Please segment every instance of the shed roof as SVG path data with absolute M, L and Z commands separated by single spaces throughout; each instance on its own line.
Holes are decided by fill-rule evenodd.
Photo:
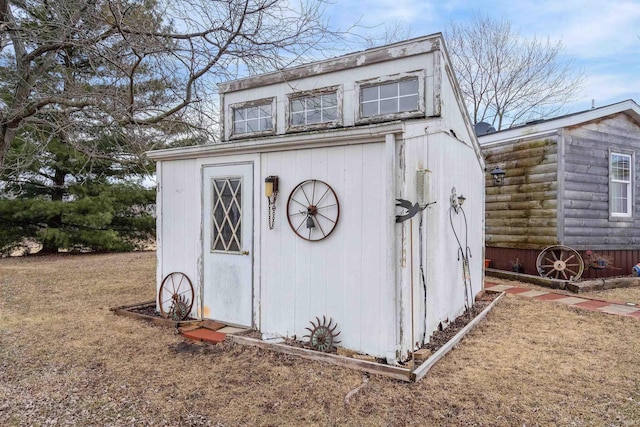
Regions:
M 541 134 L 553 132 L 559 129 L 574 126 L 596 120 L 619 113 L 626 113 L 634 120 L 640 124 L 640 106 L 632 99 L 627 100 L 605 106 L 568 114 L 550 119 L 532 121 L 522 125 L 499 131 L 479 136 L 477 141 L 483 146 L 494 143 L 504 142 L 509 140 L 535 136 Z
M 442 39 L 442 33 L 435 33 L 430 35 L 415 38 L 387 45 L 347 54 L 333 58 L 317 61 L 269 73 L 251 76 L 218 84 L 218 90 L 220 94 L 299 79 L 333 72 L 387 61 L 395 58 L 413 56 L 441 49 Z
M 441 52 L 443 62 L 437 62 L 442 78 L 447 78 L 451 83 L 452 95 L 463 120 L 471 146 L 475 152 L 480 165 L 484 167 L 484 160 L 455 75 L 452 70 L 451 63 L 441 32 L 433 34 L 345 55 L 339 57 L 307 64 L 274 72 L 222 83 L 217 86 L 221 94 L 272 85 L 358 67 L 434 52 Z M 359 143 L 373 136 L 377 137 L 385 133 L 398 133 L 403 131 L 405 120 L 383 124 L 373 124 L 359 125 L 352 128 L 337 128 L 324 131 L 303 132 L 252 138 L 233 143 L 208 144 L 203 146 L 177 148 L 151 151 L 146 153 L 148 157 L 154 160 L 169 160 L 218 155 L 241 154 L 239 153 L 273 151 L 286 147 L 290 149 L 303 142 L 308 143 L 303 147 L 311 147 L 311 139 L 314 144 L 339 144 L 353 137 L 353 143 Z M 429 121 L 441 119 L 439 110 L 436 115 L 428 117 Z M 461 141 L 467 140 L 461 136 Z

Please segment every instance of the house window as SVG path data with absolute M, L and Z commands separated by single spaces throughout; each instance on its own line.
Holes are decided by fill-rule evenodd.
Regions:
M 625 217 L 630 217 L 632 213 L 632 202 L 633 198 L 632 189 L 632 156 L 627 154 L 613 153 L 610 154 L 610 206 L 612 216 Z
M 298 91 L 288 95 L 288 102 L 286 108 L 288 131 L 296 131 L 314 129 L 325 129 L 342 125 L 342 91 L 339 85 L 319 89 L 315 89 L 307 91 Z
M 233 135 L 269 132 L 273 131 L 273 116 L 272 112 L 273 108 L 271 100 L 267 103 L 255 105 L 248 105 L 232 108 L 233 114 Z
M 290 126 L 303 126 L 323 123 L 334 122 L 338 119 L 338 101 L 336 92 L 320 94 L 295 98 L 290 100 Z
M 366 118 L 406 112 L 420 111 L 419 95 L 420 90 L 418 77 L 398 81 L 365 86 L 361 86 L 360 95 L 360 112 L 362 118 Z

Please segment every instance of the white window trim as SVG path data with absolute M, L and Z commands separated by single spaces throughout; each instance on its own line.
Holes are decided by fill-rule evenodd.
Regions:
M 418 70 L 398 74 L 359 81 L 355 82 L 355 90 L 356 124 L 363 124 L 367 123 L 385 121 L 419 117 L 424 117 L 426 109 L 425 102 L 425 70 Z M 413 79 L 418 78 L 418 110 L 414 111 L 395 113 L 366 117 L 362 117 L 361 98 L 361 92 L 362 88 L 381 85 L 398 82 L 405 80 Z
M 287 101 L 285 106 L 286 128 L 286 132 L 294 132 L 308 130 L 330 128 L 343 126 L 343 93 L 342 86 L 332 86 L 323 88 L 306 91 L 295 92 L 287 95 Z M 322 95 L 330 94 L 332 93 L 336 93 L 337 103 L 337 116 L 335 120 L 318 123 L 299 125 L 292 125 L 291 120 L 292 115 L 291 108 L 291 101 L 303 98 Z
M 630 151 L 610 149 L 609 148 L 608 165 L 609 209 L 609 218 L 615 220 L 629 220 L 633 218 L 635 207 L 635 171 L 635 153 Z M 628 185 L 629 195 L 627 202 L 627 213 L 613 212 L 613 200 L 612 183 L 625 183 Z M 616 180 L 614 182 L 612 170 L 612 159 L 613 155 L 625 156 L 630 158 L 630 178 L 629 182 Z
M 276 113 L 276 97 L 271 97 L 239 103 L 229 105 L 227 115 L 228 119 L 226 123 L 230 130 L 229 139 L 234 139 L 249 138 L 258 136 L 273 135 L 275 134 L 277 126 Z M 240 133 L 236 133 L 234 125 L 235 122 L 234 117 L 234 110 L 251 107 L 263 106 L 264 105 L 271 105 L 271 109 L 272 129 L 261 131 Z

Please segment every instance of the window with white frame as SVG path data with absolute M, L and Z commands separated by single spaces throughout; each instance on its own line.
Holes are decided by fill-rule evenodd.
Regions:
M 295 97 L 290 99 L 289 116 L 289 125 L 293 127 L 302 126 L 314 125 L 326 123 L 333 123 L 337 122 L 339 118 L 338 111 L 338 99 L 337 92 L 333 92 L 313 94 Z
M 414 77 L 393 82 L 388 82 L 372 85 L 361 86 L 360 95 L 360 112 L 362 118 L 366 118 L 406 112 L 419 111 L 420 107 L 419 99 L 420 87 L 418 77 Z
M 610 155 L 610 210 L 612 216 L 623 217 L 630 217 L 632 213 L 632 203 L 633 199 L 632 188 L 632 155 L 617 153 L 612 152 Z
M 233 135 L 255 133 L 259 133 L 267 131 L 273 131 L 273 116 L 272 111 L 273 107 L 271 101 L 261 104 L 232 107 L 233 115 Z

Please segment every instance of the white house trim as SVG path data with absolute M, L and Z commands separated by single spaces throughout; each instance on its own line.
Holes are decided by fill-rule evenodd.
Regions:
M 284 149 L 290 150 L 312 148 L 322 146 L 336 146 L 367 143 L 381 138 L 390 133 L 399 133 L 403 131 L 403 121 L 352 128 L 337 129 L 281 135 L 270 137 L 248 139 L 238 142 L 188 147 L 183 147 L 157 151 L 150 151 L 146 153 L 149 158 L 156 161 L 206 157 L 213 155 L 253 154 L 257 152 L 262 153 L 280 151 Z

